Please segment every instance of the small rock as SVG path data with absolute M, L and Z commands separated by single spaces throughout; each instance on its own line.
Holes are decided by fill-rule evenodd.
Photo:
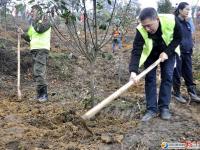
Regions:
M 124 138 L 124 136 L 122 135 L 117 135 L 114 137 L 114 141 L 120 143 L 122 143 L 122 141 Z
M 103 134 L 102 136 L 101 134 L 101 138 L 102 142 L 109 144 L 114 142 L 114 140 L 112 136 L 111 135 L 107 135 Z
M 80 150 L 77 146 L 77 144 L 72 142 L 71 142 L 66 146 L 66 150 Z

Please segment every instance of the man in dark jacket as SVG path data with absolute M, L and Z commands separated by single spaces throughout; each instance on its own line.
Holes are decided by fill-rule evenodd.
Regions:
M 159 111 L 161 118 L 167 120 L 171 118 L 171 114 L 169 110 L 169 106 L 171 97 L 171 92 L 173 72 L 175 60 L 175 50 L 180 43 L 181 37 L 180 25 L 173 15 L 168 14 L 164 15 L 158 15 L 154 8 L 146 8 L 141 11 L 139 18 L 141 23 L 137 26 L 136 35 L 134 40 L 132 53 L 129 68 L 130 74 L 130 80 L 133 80 L 135 84 L 139 81 L 135 78 L 138 73 L 138 69 L 142 64 L 146 68 L 148 67 L 159 58 L 161 58 L 161 65 L 160 63 L 161 71 L 161 83 L 159 92 L 159 96 L 157 96 L 156 77 L 156 71 L 157 67 L 148 73 L 145 78 L 145 90 L 147 105 L 147 111 L 141 121 L 148 121 L 154 117 L 156 117 Z
M 39 5 L 34 5 L 31 12 L 32 16 L 32 21 L 30 26 L 28 29 L 28 31 L 21 35 L 26 40 L 30 42 L 30 48 L 32 55 L 34 64 L 33 65 L 33 73 L 34 79 L 36 82 L 36 87 L 37 97 L 38 101 L 43 102 L 47 100 L 48 100 L 47 88 L 46 73 L 46 69 L 47 59 L 49 54 L 50 46 L 51 26 L 50 21 L 49 23 L 48 17 L 43 14 L 42 9 Z

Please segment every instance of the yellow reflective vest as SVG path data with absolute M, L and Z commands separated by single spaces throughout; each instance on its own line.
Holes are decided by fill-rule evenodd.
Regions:
M 174 30 L 175 24 L 175 16 L 171 14 L 161 14 L 163 15 L 159 15 L 160 24 L 161 24 L 162 37 L 166 45 L 168 46 L 173 39 Z M 140 23 L 137 27 L 138 31 L 139 31 L 143 38 L 145 43 L 144 44 L 143 49 L 140 60 L 139 65 L 139 67 L 144 64 L 144 63 L 150 54 L 153 48 L 153 40 L 149 38 L 148 37 L 148 33 L 143 27 Z M 179 45 L 176 49 L 176 51 L 179 55 L 180 54 L 180 50 Z
M 46 31 L 44 33 L 40 33 L 36 32 L 33 26 L 31 25 L 28 30 L 28 35 L 30 38 L 30 48 L 31 50 L 36 49 L 45 49 L 50 50 L 50 45 L 51 31 L 51 27 Z

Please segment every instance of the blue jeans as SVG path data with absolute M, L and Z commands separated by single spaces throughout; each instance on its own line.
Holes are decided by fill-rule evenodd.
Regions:
M 147 111 L 152 111 L 157 113 L 159 108 L 159 110 L 160 110 L 164 108 L 169 109 L 169 107 L 171 96 L 171 91 L 173 78 L 173 74 L 175 59 L 175 53 L 168 58 L 168 59 L 161 63 L 160 62 L 161 72 L 161 81 L 159 93 L 159 97 L 157 98 L 157 92 L 156 77 L 156 73 L 157 67 L 155 68 L 146 75 L 145 80 L 145 90 L 147 105 Z M 144 65 L 145 67 L 146 68 L 156 61 L 157 59 L 149 57 L 145 63 Z M 158 99 L 158 101 L 156 100 Z
M 113 40 L 112 45 L 112 51 L 115 52 L 115 48 L 118 44 L 119 49 L 123 48 L 122 47 L 122 42 L 121 37 L 119 37 L 115 40 Z

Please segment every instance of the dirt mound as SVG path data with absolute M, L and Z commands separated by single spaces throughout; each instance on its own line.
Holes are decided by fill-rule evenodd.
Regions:
M 8 48 L 3 48 L 5 49 L 0 48 L 0 67 L 1 73 L 9 75 L 16 76 L 17 66 L 17 56 L 16 51 L 12 50 L 11 50 L 7 47 Z M 31 54 L 29 51 L 22 51 L 21 54 L 21 61 L 20 59 L 21 67 L 21 73 L 27 73 L 30 68 L 32 67 Z

